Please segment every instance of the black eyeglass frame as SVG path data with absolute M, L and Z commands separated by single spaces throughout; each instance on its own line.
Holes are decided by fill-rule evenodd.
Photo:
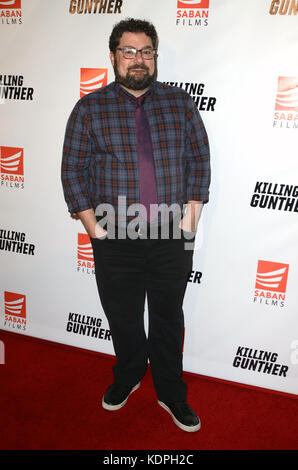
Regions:
M 135 58 L 136 57 L 138 52 L 140 52 L 143 59 L 147 60 L 151 60 L 154 59 L 155 56 L 157 56 L 157 49 L 149 48 L 138 49 L 131 47 L 122 47 L 124 48 L 117 47 L 116 50 L 120 50 L 122 52 L 124 59 L 125 57 L 126 59 L 124 50 L 134 51 L 134 57 L 131 58 Z M 143 55 L 143 51 L 148 51 L 152 52 L 152 57 L 148 58 Z

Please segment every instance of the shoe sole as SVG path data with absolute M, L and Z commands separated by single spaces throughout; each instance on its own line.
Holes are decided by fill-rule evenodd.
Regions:
M 140 382 L 134 386 L 131 391 L 126 398 L 122 403 L 116 405 L 112 405 L 108 404 L 104 401 L 104 396 L 102 399 L 102 407 L 106 410 L 110 411 L 114 411 L 118 410 L 123 407 L 126 403 L 130 395 L 136 390 L 140 387 Z
M 201 427 L 201 422 L 199 421 L 200 422 L 196 425 L 192 426 L 188 426 L 183 424 L 179 421 L 177 419 L 173 414 L 169 408 L 169 407 L 166 406 L 164 402 L 158 401 L 158 404 L 168 412 L 171 416 L 175 424 L 181 429 L 187 432 L 194 432 L 198 431 Z

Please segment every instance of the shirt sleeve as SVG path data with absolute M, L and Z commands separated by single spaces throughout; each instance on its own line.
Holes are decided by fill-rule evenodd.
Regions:
M 209 191 L 211 171 L 210 168 L 210 157 L 209 142 L 206 130 L 199 112 L 196 107 L 191 97 L 188 97 L 187 116 L 186 156 L 187 166 L 186 164 L 187 177 L 186 181 L 187 189 L 187 200 L 201 201 L 205 203 L 209 202 Z
M 92 207 L 88 191 L 87 183 L 87 176 L 90 163 L 91 153 L 91 141 L 88 129 L 88 123 L 87 114 L 83 107 L 81 102 L 79 101 L 74 108 L 67 122 L 63 147 L 63 151 L 61 173 L 61 177 L 64 195 L 69 211 L 72 214 L 86 210 Z

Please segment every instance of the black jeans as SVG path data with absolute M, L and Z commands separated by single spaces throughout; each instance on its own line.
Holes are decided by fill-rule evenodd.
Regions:
M 150 363 L 154 385 L 159 401 L 186 401 L 187 385 L 182 379 L 182 365 L 184 330 L 184 318 L 182 306 L 189 273 L 192 268 L 193 249 L 185 249 L 186 240 L 182 235 L 182 239 L 135 239 L 91 239 L 94 255 L 96 279 L 101 302 L 109 324 L 117 361 L 113 369 L 115 382 L 133 386 L 142 379 L 146 372 L 148 359 Z M 145 333 L 144 322 L 144 310 L 146 294 L 148 305 L 148 339 Z

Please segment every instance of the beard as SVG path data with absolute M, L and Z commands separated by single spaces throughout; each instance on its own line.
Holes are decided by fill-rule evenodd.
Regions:
M 121 75 L 118 70 L 117 62 L 116 59 L 114 65 L 115 81 L 118 83 L 129 89 L 134 90 L 143 90 L 147 88 L 156 80 L 157 76 L 157 65 L 155 59 L 155 64 L 154 71 L 152 75 L 149 74 L 149 68 L 144 64 L 138 65 L 134 65 L 129 67 L 125 76 Z M 145 73 L 141 73 L 140 74 L 132 72 L 137 69 L 142 69 Z

